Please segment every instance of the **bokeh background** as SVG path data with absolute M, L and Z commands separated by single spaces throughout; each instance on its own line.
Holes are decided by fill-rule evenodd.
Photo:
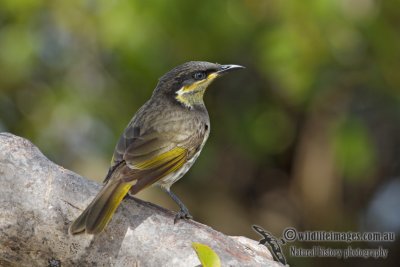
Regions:
M 10 132 L 30 139 L 53 161 L 86 177 L 101 182 L 106 173 L 116 141 L 133 114 L 150 96 L 160 76 L 173 67 L 189 60 L 201 60 L 245 65 L 247 69 L 227 76 L 215 82 L 207 92 L 205 99 L 211 118 L 212 132 L 208 142 L 194 167 L 173 189 L 181 197 L 197 220 L 230 235 L 245 235 L 257 240 L 259 236 L 252 231 L 251 224 L 257 224 L 279 237 L 285 228 L 291 226 L 301 230 L 370 231 L 391 231 L 400 233 L 400 2 L 377 0 L 332 0 L 290 1 L 284 0 L 200 1 L 71 0 L 66 1 L 0 0 L 0 130 Z M 376 248 L 381 245 L 389 249 L 389 260 L 299 258 L 290 257 L 286 246 L 288 262 L 294 266 L 396 266 L 400 258 L 399 242 L 394 243 L 318 244 L 333 247 L 348 247 Z M 142 193 L 138 196 L 173 210 L 178 208 L 161 190 L 154 188 Z M 314 243 L 297 243 L 301 247 L 311 247 Z

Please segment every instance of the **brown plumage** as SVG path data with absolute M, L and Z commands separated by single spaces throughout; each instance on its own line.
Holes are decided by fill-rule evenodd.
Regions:
M 104 186 L 88 207 L 83 212 L 70 226 L 70 234 L 76 234 L 84 232 L 91 234 L 97 234 L 105 228 L 119 204 L 127 193 L 135 194 L 150 185 L 157 184 L 164 188 L 167 192 L 180 207 L 180 211 L 177 215 L 176 219 L 191 217 L 186 207 L 170 190 L 171 185 L 182 177 L 194 163 L 201 151 L 209 135 L 210 125 L 208 113 L 203 101 L 203 95 L 208 85 L 217 77 L 231 70 L 241 68 L 237 65 L 222 65 L 205 62 L 189 62 L 175 68 L 160 78 L 151 98 L 139 109 L 128 125 L 117 143 L 113 156 L 112 165 L 104 182 Z

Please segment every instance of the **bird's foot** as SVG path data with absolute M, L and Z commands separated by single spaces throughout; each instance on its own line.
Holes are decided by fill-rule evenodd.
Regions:
M 189 212 L 186 208 L 186 210 L 181 209 L 176 215 L 174 219 L 174 224 L 176 224 L 180 219 L 184 219 L 186 220 L 194 218 L 192 216 L 192 214 L 191 216 Z

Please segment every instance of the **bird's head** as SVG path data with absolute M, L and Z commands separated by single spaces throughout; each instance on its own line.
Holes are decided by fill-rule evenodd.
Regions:
M 169 97 L 172 97 L 181 104 L 189 108 L 194 106 L 203 104 L 203 95 L 208 86 L 217 78 L 233 70 L 245 68 L 239 65 L 222 65 L 214 63 L 195 61 L 191 61 L 176 67 L 161 77 L 153 95 L 158 94 L 165 94 Z

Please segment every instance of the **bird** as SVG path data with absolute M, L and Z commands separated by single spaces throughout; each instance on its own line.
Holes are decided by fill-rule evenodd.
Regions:
M 191 61 L 175 67 L 160 78 L 149 100 L 139 108 L 125 129 L 116 145 L 109 170 L 103 183 L 103 187 L 87 207 L 69 227 L 69 233 L 73 235 L 84 233 L 89 234 L 99 234 L 104 230 L 118 207 L 127 194 L 134 195 L 150 185 L 157 185 L 167 192 L 180 208 L 174 219 L 174 224 L 181 219 L 192 219 L 188 209 L 183 203 L 171 190 L 171 186 L 182 177 L 192 166 L 201 152 L 210 134 L 210 119 L 203 98 L 206 89 L 217 78 L 232 71 L 244 68 L 243 66 L 231 64 L 225 65 L 201 61 Z

